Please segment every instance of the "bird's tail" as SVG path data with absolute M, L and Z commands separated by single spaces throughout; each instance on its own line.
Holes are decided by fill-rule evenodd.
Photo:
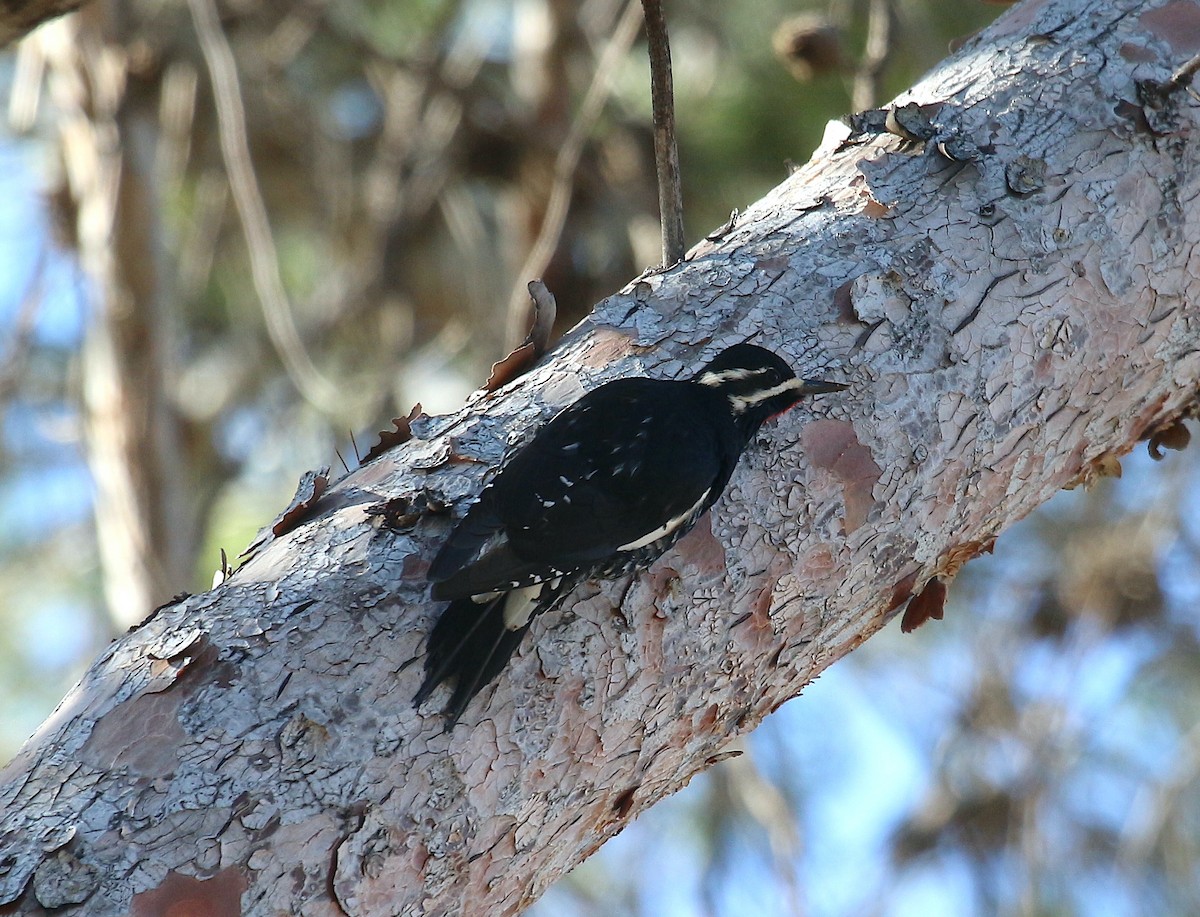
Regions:
M 529 626 L 528 617 L 518 627 L 510 627 L 506 620 L 505 605 L 515 593 L 501 593 L 480 602 L 468 597 L 452 600 L 434 626 L 428 641 L 424 680 L 414 699 L 414 705 L 419 707 L 439 684 L 452 678 L 455 683 L 452 696 L 444 711 L 447 732 L 453 728 L 473 697 L 498 675 L 521 642 Z

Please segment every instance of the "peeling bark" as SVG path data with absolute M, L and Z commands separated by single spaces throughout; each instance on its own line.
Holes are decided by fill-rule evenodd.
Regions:
M 936 576 L 948 581 L 964 561 L 1058 490 L 1112 469 L 1115 459 L 1192 408 L 1200 365 L 1200 143 L 1194 142 L 1200 104 L 1182 91 L 1150 106 L 1139 80 L 1166 80 L 1200 36 L 1200 3 L 1049 0 L 1019 5 L 899 100 L 918 103 L 932 134 L 922 143 L 883 133 L 831 138 L 809 164 L 672 270 L 639 279 L 605 302 L 532 372 L 453 416 L 413 421 L 413 438 L 330 487 L 304 523 L 270 541 L 217 589 L 164 608 L 108 650 L 0 776 L 0 905 L 25 915 L 82 901 L 88 915 L 161 914 L 186 897 L 218 914 L 514 914 L 643 810 L 718 758 L 720 750 L 882 625 Z M 424 714 L 412 708 L 424 638 L 436 613 L 423 574 L 451 521 L 435 512 L 395 528 L 367 509 L 390 500 L 465 505 L 507 448 L 549 413 L 605 379 L 629 373 L 682 377 L 719 348 L 746 337 L 781 350 L 805 375 L 853 380 L 853 394 L 795 410 L 766 430 L 708 519 L 640 578 L 580 587 L 564 613 L 544 616 L 497 685 L 471 704 L 459 728 L 444 736 L 435 697 Z

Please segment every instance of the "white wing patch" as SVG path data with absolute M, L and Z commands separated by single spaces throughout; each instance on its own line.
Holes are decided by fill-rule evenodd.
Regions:
M 711 492 L 711 488 L 704 492 L 695 504 L 680 514 L 668 520 L 662 525 L 638 539 L 618 547 L 617 551 L 632 551 L 649 545 L 665 537 L 678 529 L 697 513 L 708 497 Z
M 504 607 L 504 626 L 511 631 L 517 630 L 527 625 L 538 603 L 542 589 L 548 584 L 537 583 L 530 586 L 515 590 L 507 595 Z M 549 583 L 549 588 L 553 589 L 557 587 L 559 580 L 555 579 Z

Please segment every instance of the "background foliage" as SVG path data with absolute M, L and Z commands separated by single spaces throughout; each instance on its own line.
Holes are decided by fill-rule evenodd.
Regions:
M 644 47 L 622 48 L 616 0 L 366 0 L 97 2 L 73 20 L 51 24 L 0 59 L 10 112 L 0 148 L 0 760 L 8 758 L 122 625 L 120 582 L 149 596 L 137 616 L 176 591 L 205 589 L 223 546 L 234 556 L 285 502 L 303 471 L 367 448 L 375 431 L 419 400 L 430 413 L 455 407 L 523 328 L 525 279 L 541 274 L 558 298 L 562 328 L 659 258 Z M 954 585 L 946 621 L 904 637 L 892 626 L 767 721 L 734 757 L 653 811 L 545 897 L 536 914 L 1200 914 L 1200 743 L 1195 460 L 1186 452 L 1158 465 L 1137 454 L 1121 480 L 1061 497 L 1001 539 L 993 557 L 972 563 Z M 825 5 L 674 0 L 666 5 L 672 32 L 687 228 L 693 242 L 777 183 L 818 144 L 825 121 L 900 91 L 997 10 L 965 0 L 835 0 Z M 571 203 L 545 265 L 527 261 L 558 187 Z M 104 441 L 134 437 L 124 456 L 145 486 L 121 489 Z M 576 123 L 594 80 L 606 96 L 595 122 Z M 122 233 L 119 246 L 94 236 L 107 205 Z M 128 551 L 116 526 L 148 519 Z M 269 218 L 269 236 L 255 231 L 256 200 Z M 586 140 L 570 162 L 572 129 Z

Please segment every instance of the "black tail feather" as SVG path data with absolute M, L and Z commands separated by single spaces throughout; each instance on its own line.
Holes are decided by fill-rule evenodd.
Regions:
M 503 594 L 484 602 L 476 602 L 469 598 L 453 600 L 438 619 L 429 637 L 424 680 L 414 699 L 414 705 L 419 707 L 439 684 L 450 679 L 456 681 L 452 696 L 444 711 L 447 732 L 453 728 L 474 696 L 498 675 L 521 642 L 528 628 L 528 624 L 513 631 L 505 627 L 504 610 L 508 595 Z

